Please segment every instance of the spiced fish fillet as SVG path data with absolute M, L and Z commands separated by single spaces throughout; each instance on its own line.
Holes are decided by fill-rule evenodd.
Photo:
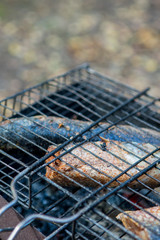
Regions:
M 131 211 L 127 211 L 124 213 L 120 213 L 117 217 L 118 220 L 122 221 L 122 222 L 126 229 L 130 230 L 131 231 L 142 239 L 145 240 L 159 240 L 160 238 L 160 206 L 156 206 L 154 207 L 145 209 L 145 211 L 141 210 Z M 149 215 L 152 214 L 153 216 Z
M 4 121 L 0 123 L 0 148 L 8 150 L 14 148 L 18 145 L 30 151 L 35 148 L 34 144 L 40 145 L 46 148 L 53 143 L 59 144 L 63 143 L 67 139 L 76 135 L 87 128 L 91 123 L 91 122 L 77 120 L 73 120 L 55 117 L 34 116 L 36 117 L 21 118 L 17 118 Z M 140 128 L 142 129 L 135 128 L 127 125 L 124 125 L 119 127 L 114 127 L 100 134 L 103 137 L 107 139 L 128 142 L 147 143 L 154 144 L 160 146 L 160 134 L 153 130 Z M 83 137 L 78 137 L 75 141 L 80 142 L 84 138 L 88 139 L 94 135 L 99 133 L 102 129 L 106 129 L 109 125 L 108 123 L 100 123 L 100 125 L 91 130 L 83 134 Z M 93 138 L 92 137 L 92 141 L 98 141 L 101 139 L 97 136 Z
M 46 161 L 48 164 L 46 168 L 46 177 L 59 184 L 65 186 L 70 187 L 79 185 L 74 182 L 75 181 L 83 185 L 91 187 L 95 187 L 99 186 L 99 183 L 105 184 L 113 178 L 117 176 L 133 164 L 143 157 L 147 155 L 147 151 L 152 151 L 156 148 L 152 146 L 154 145 L 144 143 L 144 144 L 133 143 L 134 145 L 129 143 L 110 140 L 104 142 L 100 141 L 96 142 L 87 142 L 73 149 L 70 153 L 66 153 L 65 155 L 54 161 L 54 156 L 49 157 Z M 157 160 L 160 156 L 160 150 L 153 155 L 155 156 L 150 156 L 143 161 L 138 164 L 127 172 L 117 179 L 120 183 L 124 182 L 145 168 L 151 163 Z M 160 183 L 151 177 L 160 180 L 160 171 L 158 168 L 154 168 L 149 171 L 147 175 L 144 174 L 137 179 L 148 185 L 156 187 Z M 57 157 L 63 153 L 74 146 L 74 144 L 70 144 L 65 147 L 65 150 L 61 150 L 54 155 Z M 138 187 L 143 187 L 139 182 L 133 181 L 129 186 Z M 119 184 L 116 180 L 109 185 L 109 187 L 115 187 L 119 185 Z M 55 146 L 50 146 L 48 149 L 49 152 L 55 149 Z M 52 160 L 52 163 L 48 163 Z M 69 177 L 70 179 L 66 178 Z

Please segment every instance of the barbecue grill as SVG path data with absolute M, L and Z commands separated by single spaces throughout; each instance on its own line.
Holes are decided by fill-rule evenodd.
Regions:
M 157 188 L 151 187 L 139 179 L 143 174 L 152 179 L 154 177 L 149 175 L 148 171 L 153 168 L 159 169 L 160 158 L 158 157 L 159 146 L 153 145 L 153 151 L 145 150 L 142 144 L 137 145 L 139 149 L 144 150 L 145 154 L 142 158 L 138 158 L 138 162 L 129 165 L 125 171 L 121 171 L 119 175 L 110 179 L 108 183 L 103 184 L 93 179 L 98 186 L 96 188 L 84 186 L 76 181 L 76 187 L 67 187 L 58 184 L 47 178 L 45 174 L 46 168 L 49 164 L 45 160 L 54 155 L 63 148 L 63 154 L 56 158 L 60 159 L 72 150 L 67 148 L 68 144 L 73 143 L 73 149 L 79 147 L 83 148 L 83 143 L 92 141 L 92 137 L 86 138 L 84 133 L 91 132 L 97 126 L 101 127 L 97 135 L 107 130 L 109 132 L 111 128 L 115 127 L 120 129 L 123 126 L 129 125 L 141 131 L 146 128 L 152 129 L 158 133 L 160 124 L 160 109 L 159 100 L 149 95 L 148 92 L 149 88 L 139 91 L 100 74 L 95 71 L 86 63 L 62 75 L 48 80 L 5 99 L 0 102 L 0 116 L 2 121 L 18 118 L 32 119 L 29 117 L 40 115 L 45 117 L 50 116 L 54 116 L 69 119 L 76 119 L 86 121 L 91 123 L 83 130 L 72 137 L 66 137 L 62 144 L 57 144 L 49 139 L 42 139 L 46 142 L 46 146 L 37 144 L 29 140 L 23 135 L 20 136 L 21 140 L 30 141 L 31 147 L 31 151 L 24 148 L 8 139 L 2 139 L 15 148 L 6 150 L 7 149 L 0 149 L 0 178 L 1 194 L 9 203 L 4 206 L 1 210 L 1 214 L 7 211 L 10 207 L 14 207 L 24 218 L 14 229 L 10 227 L 1 229 L 1 232 L 10 231 L 10 240 L 14 238 L 24 228 L 31 223 L 46 236 L 45 239 L 78 239 L 82 240 L 95 239 L 141 239 L 131 231 L 125 228 L 116 218 L 118 214 L 127 210 L 135 210 L 139 209 L 144 211 L 142 203 L 149 207 L 159 205 L 160 201 L 160 193 Z M 150 156 L 155 156 L 156 160 L 141 171 L 137 172 L 134 176 L 130 177 L 128 171 L 134 167 L 139 163 L 146 160 Z M 158 240 L 160 237 L 160 232 L 155 231 L 149 226 L 145 226 L 142 221 L 141 225 L 149 230 Z M 129 177 L 125 182 L 121 183 L 118 178 L 124 174 L 125 172 Z M 129 184 L 134 181 L 138 182 L 141 188 L 134 188 Z M 46 151 L 48 145 L 54 145 L 55 149 L 51 152 Z M 101 125 L 101 122 L 110 123 L 106 129 Z M 10 134 L 14 136 L 20 135 L 19 133 L 10 130 Z M 118 185 L 114 188 L 110 187 L 114 180 Z M 160 179 L 154 178 L 158 186 Z M 122 193 L 125 192 L 129 192 L 129 197 Z M 27 131 L 27 126 L 20 126 L 23 128 Z M 154 218 L 160 221 L 160 219 L 150 214 Z M 85 159 L 81 159 L 86 165 Z M 36 135 L 34 131 L 30 133 Z M 116 156 L 116 152 L 111 154 Z M 129 144 L 135 145 L 135 142 Z M 125 129 L 126 135 L 128 130 Z M 4 128 L 1 124 L 0 128 Z M 37 135 L 37 138 L 42 138 Z

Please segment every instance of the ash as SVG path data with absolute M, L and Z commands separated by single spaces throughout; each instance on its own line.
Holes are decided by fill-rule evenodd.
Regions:
M 119 238 L 126 240 L 133 239 L 124 230 L 120 228 L 120 223 L 116 219 L 116 217 L 119 213 L 119 208 L 124 211 L 127 210 L 135 210 L 135 207 L 126 201 L 121 197 L 124 190 L 122 190 L 113 195 L 107 199 L 104 200 L 100 203 L 94 208 L 90 210 L 77 220 L 75 226 L 75 239 L 89 239 L 110 239 L 108 240 Z M 20 214 L 26 217 L 34 213 L 41 213 L 55 217 L 60 218 L 73 215 L 74 213 L 74 207 L 77 202 L 76 200 L 51 185 L 46 185 L 46 181 L 40 179 L 33 184 L 32 185 L 32 201 L 31 208 L 27 210 L 20 205 L 17 206 L 16 209 Z M 33 226 L 35 227 L 46 236 L 48 236 L 56 231 L 60 226 L 52 223 L 37 220 L 33 222 Z M 50 239 L 60 240 L 61 239 L 71 239 L 72 231 L 72 223 L 62 231 L 57 234 Z M 87 192 L 83 189 L 69 189 L 76 198 L 80 200 L 87 196 Z M 102 191 L 98 197 L 102 196 L 108 191 Z M 91 204 L 94 199 L 90 199 L 86 204 Z M 146 190 L 141 190 L 141 192 L 147 194 Z M 151 193 L 149 193 L 149 197 L 151 197 Z M 43 191 L 40 189 L 44 189 Z M 155 196 L 152 197 L 155 198 Z

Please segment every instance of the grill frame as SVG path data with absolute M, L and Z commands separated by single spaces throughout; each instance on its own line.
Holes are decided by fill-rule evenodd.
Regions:
M 78 82 L 74 80 L 77 73 L 78 79 L 83 79 L 85 75 L 85 71 L 88 75 L 86 84 L 93 79 L 90 75 L 94 75 L 95 79 L 94 80 L 99 78 L 99 84 L 102 83 L 103 89 L 106 82 L 107 87 L 121 92 L 120 96 L 122 99 L 122 93 L 126 91 L 128 95 L 132 93 L 132 97 L 127 99 L 125 103 L 120 104 L 112 110 L 108 110 L 107 114 L 99 117 L 99 113 L 97 117 L 98 119 L 90 123 L 90 125 L 81 135 L 86 131 L 88 131 L 101 121 L 111 116 L 115 113 L 121 108 L 125 107 L 129 103 L 135 101 L 137 98 L 139 102 L 137 103 L 140 108 L 129 114 L 129 116 L 133 115 L 138 112 L 142 112 L 145 117 L 145 112 L 141 111 L 146 108 L 146 112 L 148 107 L 154 105 L 155 110 L 159 108 L 153 104 L 159 100 L 152 97 L 147 94 L 148 88 L 141 92 L 103 76 L 92 69 L 87 65 L 85 64 L 81 66 L 76 68 L 69 72 L 54 79 L 51 79 L 21 92 L 17 94 L 12 97 L 7 98 L 1 101 L 0 104 L 3 108 L 2 112 L 2 116 L 9 119 L 17 115 L 15 114 L 25 116 L 22 112 L 27 110 L 24 110 L 22 100 L 27 93 L 30 101 L 32 100 L 31 94 L 33 90 L 39 92 L 40 100 L 35 99 L 35 104 L 40 104 L 38 105 L 44 106 L 43 100 L 44 98 L 48 100 L 48 96 L 43 95 L 47 88 L 53 82 L 57 82 L 57 89 L 54 85 L 55 89 L 54 95 L 61 90 L 61 85 L 69 88 L 72 93 L 75 91 L 71 83 Z M 76 139 L 77 137 L 76 135 L 73 139 L 69 139 L 62 144 L 54 151 L 53 151 L 40 159 L 35 159 L 40 162 L 34 162 L 29 166 L 24 165 L 25 169 L 21 174 L 19 169 L 19 175 L 15 177 L 11 187 L 14 200 L 9 203 L 2 211 L 6 211 L 7 208 L 13 206 L 19 201 L 22 206 L 29 208 L 32 206 L 32 188 L 34 175 L 39 171 L 38 166 L 47 159 L 47 158 L 63 148 L 69 143 Z M 56 218 L 45 216 L 42 217 L 48 221 L 55 222 L 59 223 L 57 230 L 52 234 L 54 235 L 61 231 L 61 229 L 67 229 L 66 227 L 71 223 L 73 223 L 72 230 L 70 234 L 73 238 L 76 234 L 74 222 L 78 218 L 91 210 L 100 203 L 115 193 L 119 194 L 118 191 L 129 183 L 134 178 L 131 178 L 123 184 L 106 194 L 104 194 L 96 200 L 92 199 L 92 204 L 86 207 L 85 205 L 82 209 L 80 205 L 84 202 L 86 205 L 87 199 L 83 200 L 82 202 L 78 201 L 78 207 L 80 207 L 80 210 L 76 211 L 76 213 L 73 212 L 71 216 L 66 219 L 60 218 L 54 219 Z M 28 182 L 28 199 L 27 204 L 23 204 L 24 201 L 18 198 L 17 193 L 19 194 L 23 189 L 17 190 L 15 186 L 17 183 L 24 188 L 26 187 L 24 183 L 18 180 L 22 177 L 25 177 Z M 34 214 L 30 217 L 29 217 L 23 222 L 19 226 L 19 230 L 27 223 L 36 218 L 42 216 Z M 115 225 L 117 224 L 120 228 L 130 236 L 135 238 L 135 235 L 116 222 Z M 158 118 L 152 119 L 154 115 L 158 114 L 158 110 L 154 112 L 150 110 L 150 114 L 151 122 L 157 120 L 158 124 Z M 137 176 L 133 177 L 136 179 L 150 168 L 156 165 L 156 161 L 154 164 L 149 166 L 141 172 Z M 20 98 L 19 103 L 19 109 L 15 110 L 16 100 L 18 98 Z M 13 109 L 7 106 L 9 100 L 13 101 Z M 98 190 L 94 191 L 90 191 L 94 198 L 98 192 Z M 33 101 L 29 105 L 35 112 L 35 107 Z M 109 184 L 107 183 L 99 188 L 99 191 L 105 188 Z M 152 124 L 148 123 L 148 127 L 158 130 L 158 128 L 152 126 Z M 6 109 L 12 113 L 12 116 L 7 116 Z M 79 117 L 85 118 L 84 114 L 79 113 Z M 72 194 L 63 189 L 66 195 Z M 82 108 L 85 106 L 78 101 L 78 103 Z M 17 162 L 17 160 L 12 155 L 12 160 Z M 48 180 L 48 184 L 55 185 Z M 113 124 L 115 127 L 115 122 L 108 127 L 109 129 Z M 145 160 L 146 156 L 140 160 L 140 161 Z M 87 102 L 86 97 L 82 96 L 85 100 Z M 138 205 L 135 204 L 135 206 L 141 209 Z M 11 197 L 11 192 L 7 194 Z M 156 160 L 159 164 L 160 159 Z M 2 153 L 6 155 L 5 151 L 0 153 Z M 94 113 L 91 108 L 92 115 Z M 39 174 L 38 177 L 43 178 Z M 60 104 L 61 108 L 64 105 Z M 113 220 L 110 217 L 109 221 Z M 68 97 L 64 99 L 67 101 Z M 92 120 L 87 118 L 86 118 L 86 120 Z M 123 121 L 121 117 L 120 122 Z M 110 231 L 108 234 L 112 235 Z M 116 124 L 119 123 L 118 119 Z M 62 190 L 59 186 L 58 189 Z M 96 85 L 94 81 L 94 87 Z M 52 103 L 56 103 L 53 100 Z M 64 82 L 61 81 L 62 78 Z M 155 152 L 158 150 L 156 148 Z M 148 154 L 153 154 L 153 152 Z M 128 116 L 125 118 L 128 119 Z M 33 170 L 36 168 L 36 171 Z M 124 174 L 124 171 L 121 173 Z M 82 89 L 80 92 L 82 93 Z M 123 99 L 125 98 L 123 95 Z M 73 114 L 75 113 L 73 110 Z M 49 239 L 49 237 L 45 239 Z M 43 114 L 42 112 L 39 113 Z

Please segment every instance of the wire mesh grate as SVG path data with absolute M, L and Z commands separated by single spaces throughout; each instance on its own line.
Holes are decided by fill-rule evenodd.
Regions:
M 139 209 L 145 212 L 144 208 L 158 206 L 160 201 L 158 186 L 160 182 L 159 175 L 159 163 L 160 159 L 159 138 L 160 111 L 159 100 L 148 95 L 148 88 L 141 92 L 107 78 L 96 72 L 87 65 L 83 65 L 67 73 L 19 93 L 0 102 L 0 115 L 2 120 L 0 141 L 1 148 L 0 153 L 1 162 L 0 175 L 1 192 L 10 202 L 14 195 L 13 205 L 18 202 L 18 208 L 22 215 L 27 216 L 29 211 L 30 221 L 34 221 L 35 226 L 46 235 L 46 239 L 71 239 L 140 239 L 139 237 L 124 227 L 116 218 L 119 213 L 131 210 L 134 211 Z M 47 176 L 46 169 L 61 178 L 57 181 Z M 40 226 L 38 219 L 40 215 L 46 217 L 46 223 Z M 149 234 L 159 234 L 155 229 L 149 229 Z M 65 172 L 58 168 L 60 163 L 67 171 Z M 160 217 L 149 213 L 158 222 Z M 111 171 L 104 171 L 105 165 Z M 49 217 L 58 218 L 54 222 Z M 75 172 L 76 178 L 69 173 Z M 102 167 L 97 166 L 96 163 L 101 163 Z M 74 163 L 67 160 L 74 159 Z M 144 225 L 144 229 L 148 229 L 148 226 Z M 47 148 L 52 145 L 51 151 Z M 112 158 L 113 162 L 107 160 Z M 63 221 L 66 217 L 68 221 Z

